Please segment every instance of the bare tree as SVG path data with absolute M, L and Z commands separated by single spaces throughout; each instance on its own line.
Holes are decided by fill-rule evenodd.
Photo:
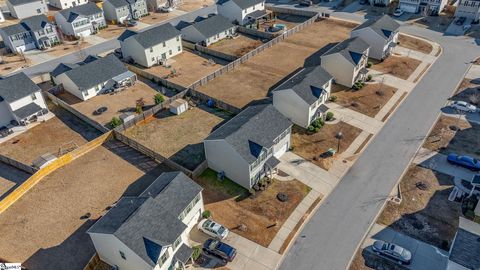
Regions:
M 469 96 L 469 100 L 472 104 L 479 105 L 480 101 L 480 93 L 473 93 Z

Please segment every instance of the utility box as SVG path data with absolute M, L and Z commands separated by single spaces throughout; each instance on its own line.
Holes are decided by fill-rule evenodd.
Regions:
M 170 112 L 174 114 L 179 115 L 182 113 L 183 113 L 188 110 L 188 103 L 186 100 L 180 99 L 176 99 L 171 103 L 169 108 Z

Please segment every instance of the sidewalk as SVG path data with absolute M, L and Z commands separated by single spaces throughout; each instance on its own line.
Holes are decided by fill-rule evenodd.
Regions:
M 353 126 L 359 128 L 372 134 L 374 134 L 379 131 L 383 124 L 382 122 L 376 119 L 370 117 L 361 113 L 355 111 L 332 102 L 324 104 L 329 108 L 329 110 L 333 112 L 336 118 Z

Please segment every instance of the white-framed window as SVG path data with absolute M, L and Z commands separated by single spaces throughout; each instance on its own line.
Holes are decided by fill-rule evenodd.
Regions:
M 166 47 L 166 43 L 164 41 L 162 45 L 164 47 Z
M 178 45 L 177 49 L 180 53 L 181 50 L 181 47 L 179 46 Z
M 122 259 L 126 260 L 126 257 L 124 252 L 123 251 L 119 251 L 119 253 Z
M 153 50 L 153 47 L 150 47 L 150 51 L 152 54 Z
M 169 256 L 168 251 L 168 249 L 167 249 L 164 254 L 160 257 L 159 264 L 159 266 L 161 266 L 165 263 Z
M 177 250 L 175 249 L 180 245 L 182 238 L 181 240 L 181 236 L 179 236 L 175 241 L 173 244 L 173 250 Z
M 172 55 L 172 50 L 169 50 L 169 55 Z
M 37 98 L 35 93 L 33 93 L 32 95 L 31 93 L 31 98 L 32 100 L 36 100 Z

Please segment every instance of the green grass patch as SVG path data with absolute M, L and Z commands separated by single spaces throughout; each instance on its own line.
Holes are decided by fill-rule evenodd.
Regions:
M 245 196 L 248 194 L 248 190 L 239 185 L 226 177 L 221 181 L 217 179 L 217 172 L 208 168 L 198 177 L 198 181 L 201 186 L 205 189 L 214 190 L 217 192 L 225 194 L 229 196 L 237 197 L 238 196 Z

